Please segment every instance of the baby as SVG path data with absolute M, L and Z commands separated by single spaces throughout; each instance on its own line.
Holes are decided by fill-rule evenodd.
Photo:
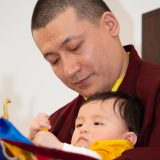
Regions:
M 72 137 L 71 144 L 61 143 L 52 133 L 44 131 L 37 131 L 37 134 L 31 135 L 33 132 L 31 128 L 30 135 L 34 138 L 30 139 L 36 144 L 42 146 L 59 149 L 66 151 L 83 154 L 89 156 L 99 159 L 107 160 L 114 159 L 122 154 L 126 150 L 133 149 L 137 141 L 137 138 L 140 132 L 142 119 L 143 119 L 143 107 L 141 103 L 138 98 L 124 93 L 118 92 L 106 92 L 108 93 L 103 93 L 95 95 L 91 97 L 84 103 L 80 109 L 77 117 L 75 123 L 75 129 Z M 39 115 L 38 121 L 36 120 L 36 124 L 40 124 L 41 119 L 46 116 Z M 45 125 L 42 127 L 48 127 Z

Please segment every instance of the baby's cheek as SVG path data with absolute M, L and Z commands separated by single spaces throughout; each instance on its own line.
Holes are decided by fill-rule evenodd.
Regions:
M 71 139 L 71 144 L 73 144 L 74 145 L 76 141 L 77 137 L 76 131 L 74 131 Z

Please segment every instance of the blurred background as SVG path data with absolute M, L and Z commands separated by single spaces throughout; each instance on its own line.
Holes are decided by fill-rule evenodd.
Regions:
M 35 116 L 40 112 L 44 112 L 50 114 L 77 96 L 77 94 L 63 85 L 55 76 L 52 71 L 48 63 L 44 60 L 34 42 L 32 38 L 30 27 L 32 11 L 37 0 L 28 1 L 24 0 L 16 0 L 12 1 L 8 0 L 0 0 L 1 4 L 0 5 L 0 115 L 2 115 L 2 108 L 4 99 L 7 98 L 11 99 L 12 102 L 8 105 L 9 111 L 10 120 L 23 134 L 27 135 L 29 126 Z M 136 0 L 132 1 L 128 0 L 105 0 L 105 1 L 117 17 L 120 23 L 121 27 L 121 33 L 120 35 L 123 45 L 133 43 L 141 56 L 142 46 L 142 14 L 156 9 L 160 7 L 160 0 Z

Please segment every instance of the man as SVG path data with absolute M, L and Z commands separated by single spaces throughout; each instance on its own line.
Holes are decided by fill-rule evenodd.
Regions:
M 71 138 L 74 127 L 74 122 L 80 107 L 85 100 L 85 99 L 96 93 L 112 90 L 113 91 L 122 91 L 127 93 L 136 94 L 142 102 L 145 108 L 145 112 L 142 130 L 142 135 L 137 146 L 141 146 L 143 148 L 135 148 L 134 151 L 129 151 L 122 155 L 119 159 L 147 160 L 152 154 L 152 159 L 155 159 L 154 156 L 160 158 L 160 142 L 159 138 L 160 132 L 160 123 L 159 119 L 160 115 L 160 66 L 142 61 L 139 57 L 132 45 L 122 47 L 119 37 L 120 28 L 117 19 L 103 1 L 99 0 L 39 0 L 36 5 L 33 13 L 32 22 L 32 31 L 35 42 L 46 60 L 50 63 L 53 70 L 57 77 L 66 85 L 70 88 L 78 92 L 79 96 L 71 102 L 50 116 L 50 125 L 47 116 L 43 114 L 39 115 L 33 123 L 30 130 L 30 138 L 33 140 L 37 132 L 44 128 L 47 128 L 58 137 L 60 141 L 70 143 Z M 159 147 L 156 150 L 155 147 Z

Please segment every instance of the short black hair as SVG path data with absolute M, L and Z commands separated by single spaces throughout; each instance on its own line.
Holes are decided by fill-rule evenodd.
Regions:
M 99 20 L 102 14 L 106 11 L 110 11 L 109 7 L 106 4 L 103 0 L 38 0 L 34 8 L 33 15 L 32 13 L 31 28 L 32 30 L 37 29 L 43 27 L 45 27 L 50 21 L 54 19 L 59 15 L 65 11 L 69 8 L 73 8 L 74 9 L 77 16 L 77 17 L 81 18 L 85 18 L 91 22 L 93 23 L 97 23 Z M 68 16 L 67 18 L 69 18 Z
M 83 105 L 93 101 L 100 101 L 104 102 L 104 101 L 109 99 L 114 98 L 115 100 L 113 107 L 113 108 L 115 112 L 115 107 L 117 106 L 119 107 L 119 111 L 120 115 L 125 121 L 129 131 L 133 131 L 138 137 L 140 135 L 141 131 L 142 124 L 144 112 L 144 107 L 140 100 L 137 96 L 128 94 L 127 93 L 116 91 L 118 92 L 105 92 L 96 94 L 88 98 Z

